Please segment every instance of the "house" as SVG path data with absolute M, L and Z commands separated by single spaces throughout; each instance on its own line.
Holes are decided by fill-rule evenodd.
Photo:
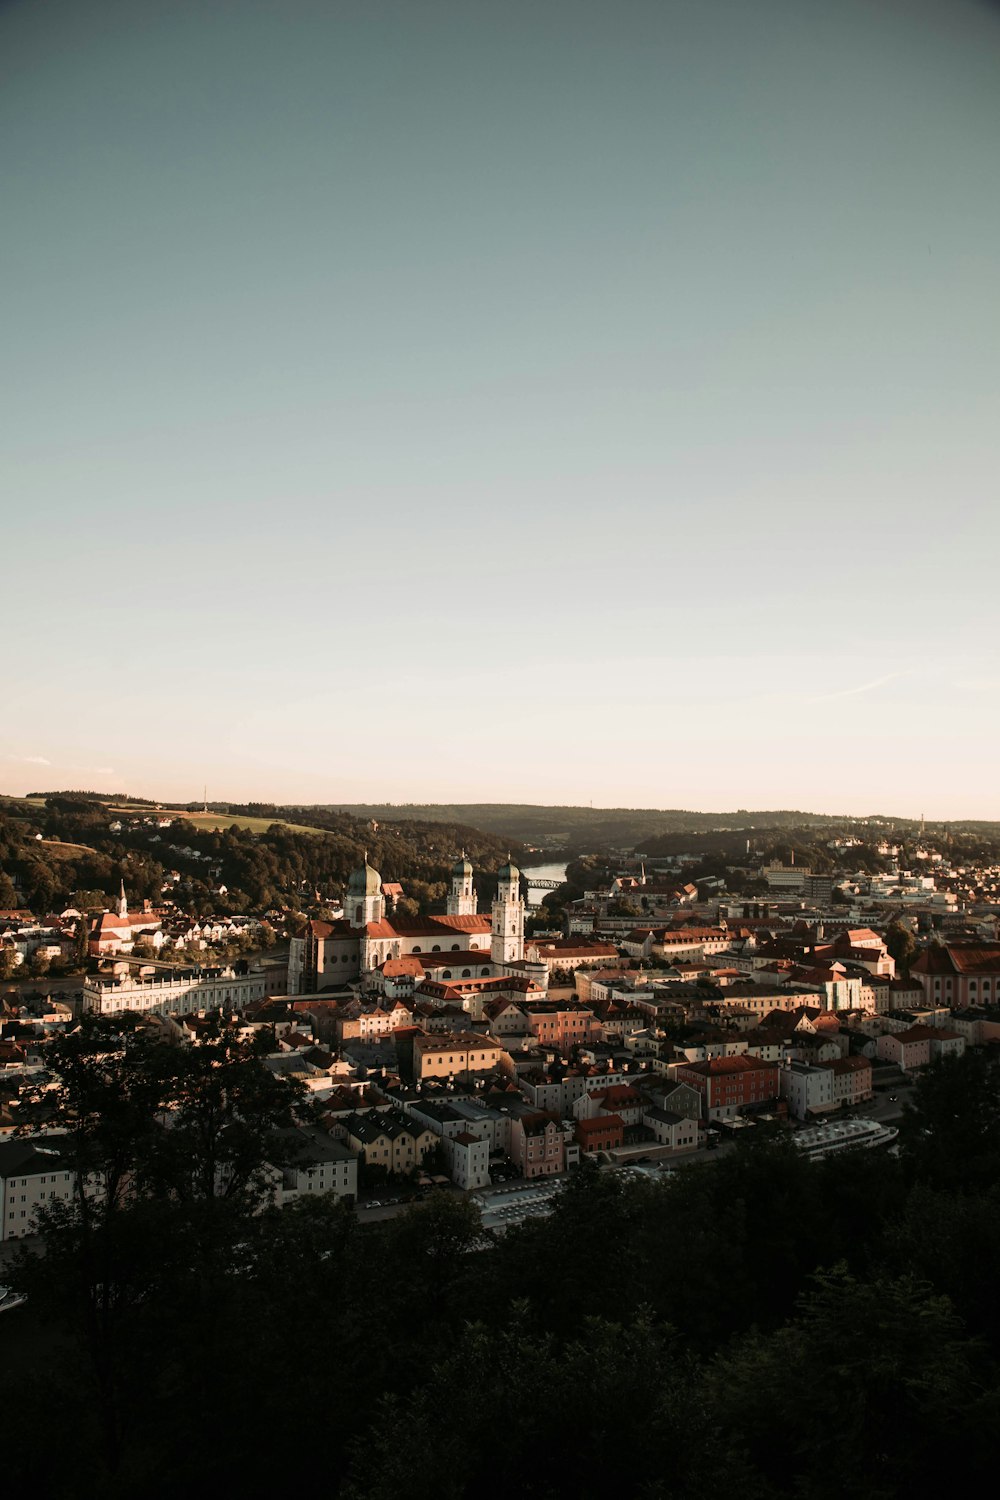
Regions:
M 779 1096 L 779 1068 L 774 1064 L 745 1056 L 727 1056 L 679 1065 L 675 1070 L 676 1079 L 690 1084 L 702 1094 L 703 1117 L 710 1120 L 732 1119 L 749 1107 L 776 1101 Z
M 699 1127 L 697 1119 L 661 1108 L 655 1105 L 646 1105 L 641 1122 L 650 1129 L 657 1144 L 678 1151 L 695 1149 L 698 1144 Z
M 586 1045 L 600 1037 L 601 1031 L 600 1024 L 592 1011 L 579 1003 L 547 1001 L 527 1001 L 522 1007 L 530 1032 L 542 1043 L 567 1053 L 573 1046 Z
M 832 1073 L 833 1104 L 853 1106 L 873 1098 L 873 1073 L 871 1059 L 860 1055 L 850 1055 L 822 1064 Z
M 275 1199 L 282 1206 L 302 1196 L 317 1196 L 328 1193 L 340 1198 L 355 1198 L 357 1194 L 358 1161 L 356 1156 L 339 1141 L 320 1128 L 313 1126 L 299 1126 L 280 1132 L 292 1148 L 292 1157 L 282 1170 L 280 1187 L 276 1184 Z
M 452 1180 L 457 1187 L 466 1191 L 490 1186 L 489 1163 L 490 1144 L 488 1136 L 479 1136 L 466 1129 L 443 1138 L 444 1152 Z
M 809 1116 L 833 1109 L 835 1105 L 833 1086 L 833 1074 L 829 1066 L 818 1066 L 805 1062 L 789 1060 L 779 1070 L 780 1096 L 788 1101 L 789 1112 L 797 1119 L 804 1120 Z
M 619 1084 L 604 1087 L 584 1094 L 573 1103 L 572 1110 L 576 1120 L 598 1119 L 612 1114 L 620 1118 L 624 1126 L 637 1125 L 641 1123 L 644 1105 L 641 1094 L 629 1085 Z
M 888 1032 L 878 1037 L 876 1043 L 876 1056 L 881 1061 L 895 1064 L 904 1072 L 910 1072 L 927 1065 L 931 1059 L 930 1042 L 936 1034 L 935 1028 L 922 1025 L 915 1025 L 901 1031 Z
M 966 1048 L 966 1037 L 958 1031 L 949 1028 L 935 1027 L 929 1045 L 932 1060 L 950 1056 L 962 1056 Z
M 342 1121 L 348 1147 L 360 1156 L 367 1166 L 380 1166 L 391 1172 L 406 1173 L 418 1167 L 437 1142 L 437 1136 L 429 1127 L 394 1109 L 352 1114 Z
M 501 1066 L 507 1055 L 503 1047 L 495 1038 L 472 1032 L 454 1032 L 441 1036 L 419 1032 L 413 1038 L 413 1060 L 415 1081 L 421 1081 L 430 1078 L 453 1079 L 457 1076 L 489 1073 Z
M 565 1170 L 565 1137 L 557 1117 L 553 1113 L 538 1111 L 512 1118 L 510 1155 L 526 1179 L 560 1173 Z
M 578 969 L 599 968 L 618 958 L 618 950 L 613 944 L 598 941 L 582 942 L 574 938 L 534 941 L 529 940 L 525 947 L 525 959 L 530 963 L 542 966 L 549 975 L 560 970 L 570 972 Z
M 0 1243 L 34 1233 L 36 1216 L 42 1207 L 54 1201 L 68 1202 L 72 1199 L 76 1186 L 76 1176 L 64 1154 L 67 1145 L 65 1136 L 43 1136 L 0 1141 Z M 96 1185 L 86 1190 L 95 1196 L 99 1190 Z
M 610 1151 L 622 1146 L 624 1138 L 624 1123 L 618 1114 L 601 1114 L 595 1117 L 577 1120 L 574 1132 L 574 1138 L 579 1145 L 582 1152 Z

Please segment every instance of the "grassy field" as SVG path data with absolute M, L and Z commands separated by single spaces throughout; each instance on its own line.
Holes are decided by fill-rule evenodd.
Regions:
M 56 859 L 75 859 L 81 856 L 96 856 L 100 858 L 108 858 L 91 847 L 86 845 L 47 839 L 40 840 L 40 846 Z
M 122 817 L 153 815 L 175 818 L 182 817 L 200 829 L 211 831 L 235 826 L 255 832 L 264 832 L 276 822 L 296 833 L 317 835 L 325 831 L 314 827 L 291 822 L 280 818 L 265 818 L 214 813 L 192 812 L 181 813 L 174 809 L 107 803 L 109 813 Z M 46 847 L 58 857 L 69 858 L 71 853 L 94 853 L 85 846 L 45 841 Z M 40 808 L 45 805 L 42 798 L 20 798 L 0 796 L 0 805 L 5 803 Z M 66 851 L 64 856 L 60 856 L 60 851 Z
M 262 818 L 199 813 L 185 815 L 186 819 L 199 827 L 209 830 L 226 828 L 235 826 L 257 832 L 264 832 L 276 822 L 294 832 L 312 835 L 317 835 L 325 831 L 314 827 L 290 822 L 280 818 Z
M 313 827 L 290 822 L 280 818 L 263 818 L 215 813 L 191 812 L 179 812 L 173 809 L 143 808 L 132 806 L 110 806 L 109 810 L 120 816 L 152 815 L 175 818 L 180 817 L 201 829 L 211 831 L 235 826 L 255 832 L 264 832 L 276 822 L 294 832 L 315 835 L 324 831 Z

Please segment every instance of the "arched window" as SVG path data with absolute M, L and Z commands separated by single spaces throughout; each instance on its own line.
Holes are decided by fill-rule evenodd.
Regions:
M 462 978 L 467 978 L 471 977 L 471 971 L 467 968 L 462 970 Z
M 434 944 L 431 951 L 436 953 L 441 952 L 440 945 Z
M 418 954 L 422 952 L 422 949 L 420 945 L 414 945 L 412 951 L 414 954 Z
M 442 970 L 442 978 L 447 979 L 452 979 L 452 972 L 450 969 Z
M 453 943 L 451 946 L 451 951 L 460 951 L 460 943 Z

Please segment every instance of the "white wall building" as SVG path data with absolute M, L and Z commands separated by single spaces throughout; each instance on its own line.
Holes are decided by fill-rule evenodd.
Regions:
M 779 1069 L 779 1087 L 780 1097 L 787 1099 L 790 1113 L 797 1119 L 805 1119 L 808 1114 L 832 1109 L 835 1105 L 834 1090 L 834 1074 L 830 1068 L 814 1066 L 804 1062 L 788 1061 Z
M 203 969 L 157 972 L 154 976 L 140 977 L 130 974 L 112 977 L 87 977 L 83 989 L 83 1010 L 99 1015 L 157 1011 L 170 1014 L 215 1010 L 239 1011 L 264 999 L 267 987 L 265 975 L 258 969 L 239 974 L 231 967 L 220 969 Z
M 75 1190 L 75 1176 L 62 1156 L 62 1139 L 58 1136 L 41 1136 L 30 1139 L 11 1139 L 0 1142 L 0 1242 L 18 1238 L 35 1233 L 35 1220 L 40 1208 L 54 1200 L 69 1201 Z

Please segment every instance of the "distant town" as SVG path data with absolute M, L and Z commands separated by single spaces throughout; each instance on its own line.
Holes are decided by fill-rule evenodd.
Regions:
M 489 867 L 479 869 L 439 824 L 420 825 L 434 852 L 411 881 L 397 853 L 389 877 L 365 851 L 342 883 L 327 879 L 254 911 L 223 879 L 233 838 L 265 851 L 285 834 L 280 820 L 200 817 L 61 794 L 5 806 L 0 929 L 0 1119 L 1 1241 L 29 1237 L 57 1179 L 67 1201 L 76 1190 L 69 1171 L 52 1171 L 61 1131 L 47 1116 L 47 1101 L 60 1084 L 49 1059 L 53 1042 L 89 1018 L 134 1019 L 172 1045 L 195 1048 L 222 1023 L 258 1040 L 262 1068 L 295 1084 L 309 1106 L 295 1163 L 271 1175 L 268 1200 L 285 1204 L 304 1194 L 327 1193 L 380 1216 L 437 1187 L 473 1196 L 493 1231 L 540 1212 L 580 1164 L 656 1175 L 711 1157 L 749 1130 L 778 1127 L 810 1153 L 855 1144 L 890 1147 L 914 1078 L 933 1061 L 1000 1045 L 1000 839 L 913 824 L 897 835 L 881 820 L 795 829 L 724 829 L 650 836 L 646 846 L 564 853 L 517 844 L 525 867 L 494 851 Z M 116 894 L 80 891 L 57 911 L 39 910 L 38 895 L 55 895 L 42 850 L 119 873 Z M 385 849 L 394 826 L 373 818 L 352 820 L 353 835 Z M 327 832 L 302 825 L 299 836 L 319 851 Z M 148 894 L 138 896 L 126 883 L 130 869 L 141 871 Z M 94 842 L 75 845 L 84 818 Z M 498 837 L 471 831 L 481 848 Z
M 535 808 L 168 806 L 68 790 L 0 801 L 0 1401 L 9 1463 L 25 1493 L 168 1498 L 214 1487 L 262 1497 L 285 1492 L 292 1471 L 343 1500 L 596 1493 L 671 1500 L 727 1494 L 815 1496 L 923 1494 L 940 1452 L 970 1491 L 993 1469 L 1000 1319 L 993 1272 L 1000 1249 L 1000 827 L 774 813 L 718 815 Z

